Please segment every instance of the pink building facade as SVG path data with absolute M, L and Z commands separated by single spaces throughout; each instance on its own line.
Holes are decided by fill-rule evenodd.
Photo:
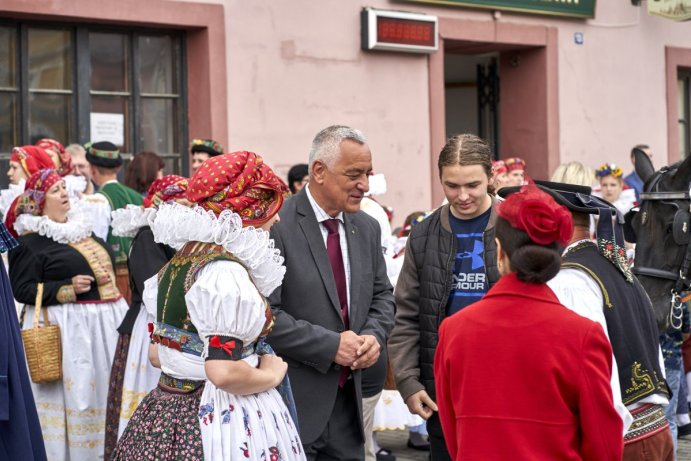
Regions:
M 691 22 L 678 22 L 648 14 L 645 3 L 598 1 L 593 19 L 584 19 L 397 0 L 290 0 L 148 1 L 54 0 L 50 1 L 4 0 L 0 5 L 0 18 L 12 24 L 44 25 L 86 24 L 91 32 L 100 29 L 149 31 L 164 30 L 179 34 L 183 48 L 177 117 L 180 121 L 173 131 L 170 154 L 178 170 L 185 172 L 185 142 L 194 137 L 214 138 L 230 150 L 250 149 L 261 154 L 282 174 L 293 164 L 306 161 L 313 134 L 329 124 L 347 124 L 363 130 L 373 151 L 375 172 L 386 174 L 389 191 L 378 200 L 393 207 L 397 226 L 410 211 L 431 209 L 442 201 L 435 159 L 448 136 L 462 132 L 475 132 L 490 139 L 499 158 L 518 156 L 527 159 L 529 175 L 546 179 L 562 161 L 580 160 L 593 168 L 607 160 L 630 170 L 629 151 L 634 144 L 650 144 L 657 167 L 677 160 L 689 153 L 689 73 L 691 69 Z M 364 7 L 421 13 L 438 17 L 439 48 L 431 54 L 362 50 L 360 14 Z M 147 146 L 147 129 L 138 127 L 138 118 L 132 117 L 133 147 Z M 73 141 L 89 140 L 88 128 L 75 122 Z M 29 136 L 18 127 L 19 142 Z M 92 99 L 102 94 L 91 89 Z

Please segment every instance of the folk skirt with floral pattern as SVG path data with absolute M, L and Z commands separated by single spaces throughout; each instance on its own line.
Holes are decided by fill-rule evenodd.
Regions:
M 112 459 L 126 461 L 163 460 L 181 460 L 200 461 L 204 460 L 198 416 L 200 401 L 203 390 L 203 386 L 189 393 L 174 393 L 158 387 L 149 393 L 140 404 L 130 420 L 118 444 Z

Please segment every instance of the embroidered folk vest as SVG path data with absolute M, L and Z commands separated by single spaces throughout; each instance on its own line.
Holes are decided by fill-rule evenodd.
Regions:
M 245 266 L 239 259 L 219 245 L 211 243 L 189 242 L 162 268 L 158 275 L 157 321 L 152 332 L 152 338 L 156 342 L 168 347 L 199 356 L 203 350 L 203 343 L 190 319 L 185 300 L 185 295 L 189 290 L 196 279 L 198 272 L 209 263 L 222 260 L 233 261 Z M 267 335 L 273 325 L 273 316 L 268 302 L 264 300 L 266 307 L 265 312 L 266 320 L 261 335 Z
M 173 257 L 161 270 L 158 275 L 159 284 L 157 306 L 157 321 L 193 333 L 197 333 L 196 329 L 190 319 L 184 296 L 189 290 L 196 279 L 198 272 L 210 262 L 222 260 L 234 261 L 242 264 L 240 260 L 225 250 L 222 246 L 211 243 L 189 242 L 180 250 Z
M 592 242 L 585 242 L 576 246 L 565 255 L 562 267 L 579 269 L 587 273 L 600 287 L 603 297 L 603 308 L 612 349 L 617 362 L 623 403 L 628 406 L 650 395 L 657 393 L 668 396 L 668 390 L 661 371 L 658 357 L 659 339 L 657 327 L 649 297 L 638 280 L 634 276 L 633 283 L 627 282 L 623 274 L 609 261 L 600 254 Z

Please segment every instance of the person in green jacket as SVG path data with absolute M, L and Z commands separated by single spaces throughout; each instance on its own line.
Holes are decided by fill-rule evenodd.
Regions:
M 86 150 L 86 158 L 90 165 L 93 182 L 99 187 L 98 193 L 106 197 L 110 209 L 106 216 L 108 216 L 108 233 L 106 241 L 111 247 L 116 256 L 116 275 L 118 287 L 129 304 L 130 301 L 129 276 L 127 266 L 127 262 L 132 239 L 128 237 L 119 237 L 113 236 L 110 221 L 111 212 L 118 209 L 123 208 L 129 204 L 142 205 L 142 196 L 136 191 L 118 182 L 117 175 L 123 161 L 118 148 L 112 142 L 89 142 L 84 146 Z

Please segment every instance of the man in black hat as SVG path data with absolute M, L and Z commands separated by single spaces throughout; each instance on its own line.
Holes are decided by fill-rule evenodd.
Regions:
M 664 378 L 657 326 L 649 297 L 628 266 L 624 245 L 623 232 L 616 209 L 612 204 L 592 195 L 589 187 L 537 181 L 537 185 L 571 211 L 574 224 L 574 233 L 563 255 L 562 271 L 547 283 L 563 305 L 577 313 L 600 323 L 610 339 L 614 355 L 612 384 L 614 405 L 624 421 L 624 460 L 673 460 L 674 445 L 663 407 L 668 403 L 669 393 Z M 595 242 L 590 237 L 590 215 L 599 215 Z M 502 197 L 515 192 L 518 188 L 508 188 L 501 191 Z
M 197 138 L 192 140 L 190 147 L 190 152 L 192 157 L 190 177 L 207 159 L 223 154 L 223 146 L 211 139 L 201 139 Z
M 116 267 L 117 285 L 121 293 L 130 303 L 129 277 L 127 267 L 127 261 L 132 238 L 113 236 L 110 221 L 112 211 L 122 208 L 129 204 L 142 205 L 142 196 L 136 191 L 118 182 L 117 174 L 123 162 L 118 148 L 112 143 L 104 141 L 102 142 L 88 143 L 84 146 L 86 151 L 86 158 L 90 165 L 92 180 L 99 188 L 98 193 L 104 196 L 108 202 L 108 209 L 105 215 L 108 222 L 108 231 L 106 242 L 111 246 L 116 257 Z

